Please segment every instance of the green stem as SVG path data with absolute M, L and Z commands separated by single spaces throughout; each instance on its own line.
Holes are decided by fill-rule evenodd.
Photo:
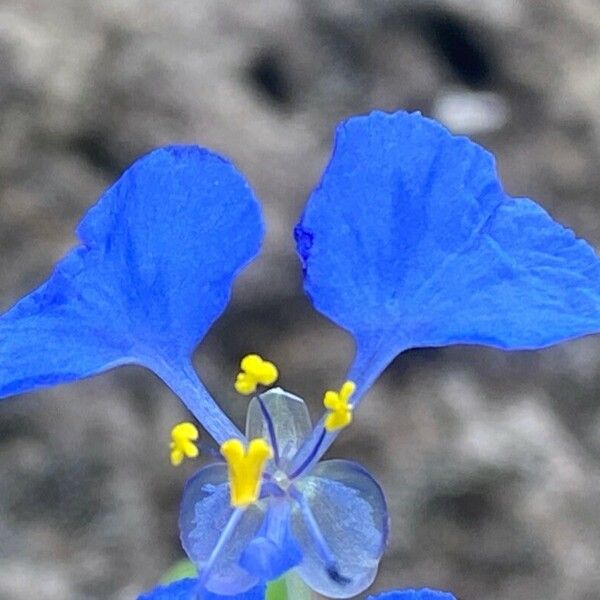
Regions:
M 311 590 L 296 573 L 292 570 L 280 578 L 269 583 L 267 587 L 266 600 L 312 600 L 313 596 Z

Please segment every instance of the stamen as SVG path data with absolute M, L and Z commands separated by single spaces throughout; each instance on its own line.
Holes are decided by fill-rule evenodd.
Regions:
M 296 500 L 298 504 L 305 523 L 314 541 L 317 552 L 324 564 L 329 577 L 334 581 L 340 585 L 347 585 L 351 580 L 340 573 L 337 562 L 333 554 L 321 532 L 318 524 L 309 505 L 301 492 L 296 487 L 290 487 L 290 495 Z
M 195 458 L 199 455 L 199 451 L 195 443 L 199 437 L 198 429 L 191 422 L 183 422 L 174 426 L 171 431 L 170 454 L 170 461 L 173 466 L 178 466 L 183 462 L 184 458 Z
M 346 381 L 342 386 L 339 392 L 330 390 L 325 393 L 323 402 L 326 409 L 330 411 L 325 417 L 324 426 L 329 433 L 346 427 L 352 422 L 353 413 L 352 412 L 353 408 L 349 401 L 356 389 L 355 383 L 351 381 Z
M 221 453 L 227 462 L 230 487 L 230 504 L 235 507 L 245 507 L 255 502 L 259 498 L 263 474 L 267 461 L 273 458 L 273 450 L 266 440 L 259 438 L 251 440 L 246 451 L 240 440 L 233 438 L 221 444 Z
M 249 354 L 243 358 L 240 364 L 241 371 L 237 376 L 234 386 L 237 392 L 244 395 L 249 395 L 255 392 L 258 384 L 265 385 L 272 385 L 278 378 L 278 369 L 273 363 L 263 360 L 258 354 Z
M 271 416 L 260 394 L 257 398 L 259 403 L 260 408 L 267 427 L 271 444 L 274 454 L 274 460 L 276 465 L 279 466 L 279 462 L 280 458 L 278 444 L 277 442 L 274 424 Z

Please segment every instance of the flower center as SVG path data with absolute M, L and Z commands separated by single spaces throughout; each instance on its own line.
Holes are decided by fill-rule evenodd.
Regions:
M 277 469 L 272 476 L 273 480 L 283 491 L 287 491 L 288 487 L 292 484 L 287 474 L 282 469 Z

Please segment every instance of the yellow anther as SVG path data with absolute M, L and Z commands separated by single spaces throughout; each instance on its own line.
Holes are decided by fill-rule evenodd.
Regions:
M 352 422 L 353 414 L 353 408 L 349 401 L 355 391 L 356 387 L 355 383 L 351 381 L 346 381 L 342 386 L 339 392 L 329 390 L 325 393 L 323 402 L 326 409 L 330 411 L 325 418 L 324 426 L 327 431 L 333 431 L 344 428 Z
M 273 450 L 263 437 L 251 440 L 246 451 L 240 439 L 233 438 L 224 442 L 220 448 L 222 456 L 227 460 L 230 488 L 230 502 L 233 507 L 244 507 L 255 502 L 259 496 L 261 487 L 262 477 L 267 461 L 273 457 Z
M 278 369 L 273 363 L 263 360 L 258 354 L 249 354 L 243 358 L 240 364 L 241 370 L 238 374 L 234 385 L 237 392 L 244 395 L 248 395 L 255 392 L 258 384 L 265 385 L 272 385 L 278 379 Z
M 191 422 L 183 422 L 174 426 L 171 431 L 170 454 L 170 458 L 172 466 L 179 466 L 183 461 L 185 457 L 190 458 L 196 458 L 200 452 L 194 442 L 199 439 L 199 433 L 196 427 Z

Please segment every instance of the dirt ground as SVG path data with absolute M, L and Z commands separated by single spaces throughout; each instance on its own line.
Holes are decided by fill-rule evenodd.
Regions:
M 156 145 L 176 141 L 195 142 L 226 154 L 245 172 L 264 205 L 269 232 L 264 253 L 237 282 L 233 302 L 200 347 L 196 365 L 209 389 L 241 424 L 246 405 L 232 389 L 238 359 L 249 351 L 257 351 L 279 363 L 284 387 L 308 399 L 317 415 L 322 390 L 339 383 L 353 351 L 347 336 L 312 310 L 300 288 L 300 270 L 290 232 L 329 155 L 333 127 L 343 117 L 376 108 L 421 110 L 494 150 L 508 192 L 537 199 L 556 217 L 600 248 L 600 5 L 597 0 L 143 0 L 0 0 L 0 309 L 4 309 L 41 281 L 74 241 L 72 230 L 84 211 L 133 159 Z M 600 600 L 600 339 L 589 338 L 532 354 L 459 347 L 408 352 L 393 363 L 359 409 L 354 426 L 341 437 L 329 454 L 357 458 L 377 476 L 387 493 L 392 519 L 391 541 L 373 590 L 424 585 L 451 589 L 464 600 Z M 183 481 L 196 467 L 170 468 L 167 449 L 170 426 L 187 415 L 177 400 L 152 374 L 131 367 L 91 380 L 2 402 L 0 406 L 0 600 L 128 600 L 152 584 L 181 554 L 175 522 Z

